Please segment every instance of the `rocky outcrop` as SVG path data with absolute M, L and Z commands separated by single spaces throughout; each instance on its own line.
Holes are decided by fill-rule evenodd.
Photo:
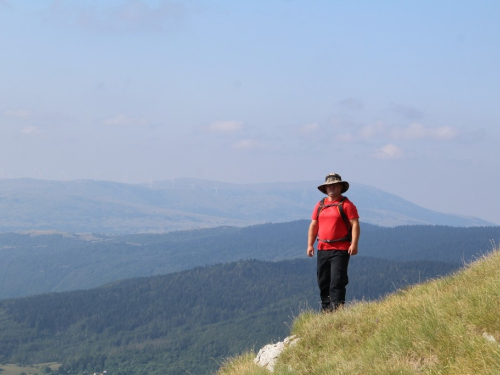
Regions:
M 283 350 L 296 344 L 301 339 L 293 335 L 284 339 L 284 341 L 275 344 L 271 344 L 267 345 L 260 349 L 254 361 L 258 365 L 262 367 L 266 367 L 269 371 L 273 372 L 276 362 L 279 356 Z

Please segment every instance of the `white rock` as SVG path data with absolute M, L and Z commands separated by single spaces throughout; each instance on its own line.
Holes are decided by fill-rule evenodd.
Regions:
M 279 356 L 284 349 L 291 346 L 295 345 L 300 339 L 294 335 L 285 338 L 283 342 L 279 342 L 275 344 L 269 344 L 260 349 L 254 361 L 256 364 L 262 367 L 266 367 L 269 371 L 273 372 L 276 362 Z
M 496 339 L 491 335 L 487 334 L 489 333 L 483 332 L 482 336 L 488 341 L 494 343 L 496 343 Z

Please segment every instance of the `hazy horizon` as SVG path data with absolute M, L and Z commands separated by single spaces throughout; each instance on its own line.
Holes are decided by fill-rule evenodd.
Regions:
M 89 179 L 133 183 L 193 178 L 235 183 L 322 181 L 328 172 L 338 172 L 348 182 L 368 185 L 391 193 L 420 206 L 445 213 L 474 216 L 500 224 L 498 161 L 500 157 L 499 97 L 500 27 L 496 16 L 500 11 L 500 3 L 494 0 L 439 2 L 424 0 L 420 2 L 291 0 L 241 2 L 182 0 L 88 0 L 77 2 L 58 0 L 21 1 L 0 0 L 0 41 L 2 81 L 0 88 L 0 179 L 25 177 L 49 180 Z

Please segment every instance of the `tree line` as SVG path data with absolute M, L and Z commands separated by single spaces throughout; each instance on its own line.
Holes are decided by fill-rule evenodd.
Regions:
M 309 221 L 302 220 L 287 223 L 265 224 L 242 228 L 224 227 L 158 234 L 112 235 L 92 235 L 86 236 L 54 234 L 33 236 L 27 234 L 5 233 L 0 235 L 0 299 L 24 296 L 49 292 L 93 288 L 119 279 L 166 274 L 202 266 L 248 259 L 270 260 L 275 261 L 305 257 L 306 240 Z M 360 255 L 399 261 L 426 260 L 460 263 L 469 261 L 479 254 L 491 251 L 493 247 L 491 241 L 498 243 L 500 239 L 500 227 L 478 227 L 464 228 L 440 226 L 408 226 L 385 228 L 362 223 L 362 235 L 360 241 Z

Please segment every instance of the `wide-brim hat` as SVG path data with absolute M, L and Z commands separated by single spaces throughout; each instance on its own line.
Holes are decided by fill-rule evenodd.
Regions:
M 325 178 L 325 183 L 317 187 L 322 193 L 327 194 L 326 189 L 326 185 L 343 184 L 341 192 L 342 194 L 346 192 L 349 188 L 349 183 L 346 181 L 342 181 L 342 179 L 340 175 L 336 173 L 330 173 Z

